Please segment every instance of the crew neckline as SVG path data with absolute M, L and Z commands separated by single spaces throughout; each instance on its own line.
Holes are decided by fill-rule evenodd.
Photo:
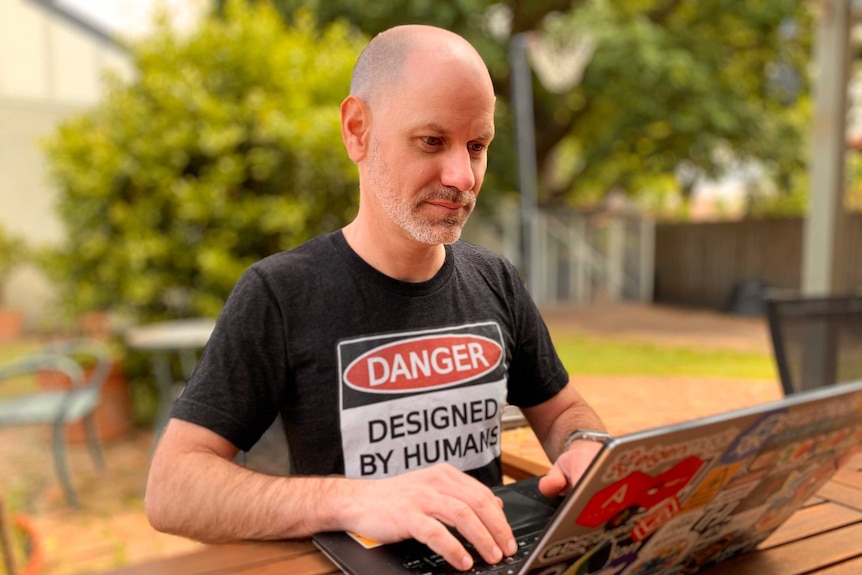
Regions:
M 434 276 L 423 282 L 407 282 L 393 278 L 376 269 L 358 255 L 349 244 L 344 236 L 343 231 L 339 229 L 331 234 L 332 241 L 339 254 L 343 256 L 349 265 L 358 273 L 381 286 L 391 292 L 408 296 L 421 296 L 433 293 L 445 285 L 451 276 L 454 269 L 452 245 L 448 244 L 444 246 L 445 250 L 445 258 L 443 264 Z

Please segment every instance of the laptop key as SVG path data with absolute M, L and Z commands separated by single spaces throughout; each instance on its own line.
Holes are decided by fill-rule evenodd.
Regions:
M 513 575 L 518 572 L 518 568 L 540 537 L 541 532 L 532 532 L 520 535 L 516 538 L 518 549 L 513 556 L 505 557 L 500 563 L 492 565 L 486 564 L 471 544 L 465 542 L 465 548 L 472 554 L 475 566 L 465 573 L 472 575 Z M 411 558 L 402 562 L 403 566 L 417 575 L 449 575 L 463 572 L 450 565 L 440 554 L 432 553 L 423 557 L 417 558 Z
M 475 568 L 468 572 L 471 575 L 514 575 L 518 573 L 518 565 L 504 564 L 498 564 L 496 565 L 486 565 Z

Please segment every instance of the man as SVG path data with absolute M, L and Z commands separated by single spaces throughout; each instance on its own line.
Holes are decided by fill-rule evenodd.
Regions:
M 359 166 L 360 206 L 356 219 L 340 231 L 321 236 L 293 250 L 266 258 L 248 270 L 227 302 L 199 366 L 179 400 L 152 461 L 145 503 L 154 528 L 206 541 L 295 538 L 329 530 L 349 530 L 385 543 L 413 537 L 427 544 L 458 569 L 468 570 L 474 560 L 447 527 L 455 527 L 490 564 L 516 552 L 516 545 L 498 500 L 487 486 L 500 482 L 500 413 L 505 402 L 519 405 L 555 465 L 539 486 L 547 496 L 569 489 L 598 451 L 598 443 L 568 438 L 575 429 L 603 430 L 600 420 L 569 383 L 540 317 L 511 264 L 485 250 L 457 241 L 480 191 L 494 129 L 494 93 L 489 74 L 480 56 L 464 39 L 448 31 L 425 26 L 400 26 L 376 36 L 360 56 L 341 113 L 342 135 L 349 157 Z M 280 412 L 284 421 L 293 465 L 291 477 L 268 477 L 232 463 L 239 449 L 248 450 Z

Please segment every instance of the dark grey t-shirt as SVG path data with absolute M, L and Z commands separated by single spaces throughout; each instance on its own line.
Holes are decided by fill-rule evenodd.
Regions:
M 173 416 L 210 428 L 244 450 L 249 450 L 280 412 L 289 441 L 293 473 L 308 475 L 344 474 L 354 477 L 385 477 L 446 461 L 491 485 L 500 483 L 500 415 L 505 402 L 524 407 L 536 405 L 556 395 L 569 379 L 552 345 L 546 327 L 512 264 L 489 251 L 461 241 L 446 247 L 446 262 L 432 280 L 407 284 L 384 275 L 361 260 L 338 231 L 314 239 L 294 249 L 262 259 L 244 274 L 226 303 L 206 350 L 186 389 L 174 407 Z

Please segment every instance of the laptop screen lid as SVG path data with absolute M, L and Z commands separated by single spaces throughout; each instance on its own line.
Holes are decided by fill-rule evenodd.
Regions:
M 762 405 L 674 425 L 618 436 L 607 445 L 557 512 L 520 573 L 532 575 L 644 575 L 648 573 L 690 573 L 755 548 L 811 497 L 862 444 L 862 381 L 796 394 Z
M 525 562 L 512 572 L 521 575 L 645 575 L 649 573 L 693 573 L 702 568 L 756 547 L 822 486 L 862 443 L 862 381 L 796 394 L 770 403 L 687 422 L 619 436 L 610 441 L 555 512 L 544 503 L 544 511 L 535 511 L 521 495 L 503 495 L 504 501 L 517 502 L 515 515 L 528 513 L 545 526 Z M 399 555 L 415 552 L 416 542 L 366 548 L 345 533 L 324 533 L 313 538 L 320 549 L 347 573 L 379 575 L 413 573 Z M 534 479 L 498 489 L 537 493 Z M 510 508 L 506 510 L 511 523 L 519 523 Z

